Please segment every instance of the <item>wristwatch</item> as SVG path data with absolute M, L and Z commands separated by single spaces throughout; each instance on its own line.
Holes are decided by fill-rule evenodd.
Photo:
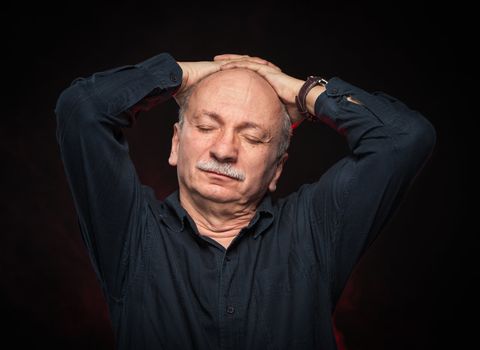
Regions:
M 327 80 L 319 76 L 309 76 L 305 82 L 300 89 L 298 94 L 295 98 L 295 103 L 296 101 L 297 108 L 301 115 L 308 119 L 312 121 L 318 119 L 316 116 L 309 113 L 306 104 L 306 97 L 312 88 L 318 85 L 325 87 L 328 82 Z

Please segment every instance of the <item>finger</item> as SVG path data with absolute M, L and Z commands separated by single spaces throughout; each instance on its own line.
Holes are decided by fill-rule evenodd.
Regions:
M 268 61 L 259 57 L 252 57 L 247 55 L 225 54 L 221 54 L 223 55 L 218 55 L 214 57 L 214 61 L 233 61 L 244 60 L 253 62 L 270 66 L 270 67 L 274 68 L 279 71 L 282 71 L 279 67 Z
M 278 70 L 280 70 L 281 69 L 272 63 L 264 59 L 257 57 L 249 57 L 243 60 L 248 61 L 260 64 L 267 65 Z
M 244 56 L 236 55 L 234 56 L 230 55 L 229 57 L 219 58 L 216 56 L 213 61 L 220 61 L 224 62 L 235 61 L 248 61 L 255 62 L 255 63 L 267 65 L 268 61 L 265 60 L 258 57 L 252 57 L 245 55 Z
M 249 59 L 230 61 L 225 63 L 220 66 L 220 69 L 242 68 L 252 69 L 253 70 L 258 71 L 259 69 L 274 70 L 278 72 L 282 70 L 279 69 L 271 66 L 248 58 Z
M 248 60 L 254 60 L 256 62 L 263 64 L 265 64 L 280 71 L 282 70 L 277 66 L 271 62 L 267 60 L 263 59 L 259 57 L 249 57 Z
M 221 66 L 220 69 L 223 70 L 237 68 L 245 68 L 250 69 L 256 71 L 258 71 L 263 68 L 263 69 L 267 68 L 268 69 L 266 65 L 251 61 L 243 60 L 241 61 L 235 61 L 229 62 Z
M 276 70 L 281 72 L 282 71 L 279 67 L 272 63 L 268 61 L 267 60 L 267 65 L 270 67 L 275 69 Z
M 214 61 L 224 60 L 228 60 L 239 59 L 249 57 L 248 55 L 230 54 L 222 54 L 214 56 Z

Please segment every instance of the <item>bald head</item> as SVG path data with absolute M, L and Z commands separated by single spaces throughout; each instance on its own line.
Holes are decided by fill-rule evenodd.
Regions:
M 255 105 L 258 108 L 268 110 L 278 115 L 282 108 L 282 104 L 272 86 L 261 76 L 252 70 L 238 68 L 216 72 L 208 76 L 199 82 L 193 93 L 192 98 L 209 98 L 214 95 L 227 99 L 233 103 L 237 102 L 243 104 L 247 103 Z
M 222 117 L 233 118 L 241 114 L 250 116 L 252 122 L 258 123 L 271 130 L 278 141 L 278 156 L 282 155 L 288 147 L 291 134 L 291 122 L 284 104 L 282 103 L 273 87 L 260 75 L 252 70 L 241 68 L 236 68 L 217 72 L 207 76 L 188 89 L 180 102 L 179 121 L 181 126 L 186 115 L 204 110 L 210 111 L 212 110 L 229 111 Z

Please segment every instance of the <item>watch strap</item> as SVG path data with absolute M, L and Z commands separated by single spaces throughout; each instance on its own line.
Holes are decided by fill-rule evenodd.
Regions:
M 311 89 L 318 85 L 325 86 L 329 82 L 323 78 L 319 76 L 309 76 L 305 82 L 300 89 L 298 94 L 295 98 L 297 108 L 301 115 L 310 120 L 317 120 L 318 118 L 310 113 L 308 111 L 306 103 L 306 98 L 307 94 L 311 91 Z

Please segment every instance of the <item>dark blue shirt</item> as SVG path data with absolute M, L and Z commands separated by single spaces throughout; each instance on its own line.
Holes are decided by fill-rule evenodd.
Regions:
M 121 128 L 132 126 L 139 112 L 170 98 L 182 82 L 182 70 L 169 54 L 163 53 L 138 64 L 125 66 L 76 79 L 59 97 L 56 108 L 58 144 L 77 213 L 81 233 L 107 302 L 118 349 L 336 349 L 331 314 L 353 268 L 367 247 L 392 215 L 416 175 L 431 154 L 437 137 L 434 128 L 425 118 L 396 99 L 383 93 L 369 93 L 335 77 L 331 79 L 315 104 L 316 114 L 344 135 L 351 152 L 325 172 L 317 182 L 301 186 L 297 191 L 275 202 L 268 194 L 264 197 L 250 223 L 240 231 L 227 249 L 209 237 L 200 235 L 193 220 L 180 204 L 177 190 L 164 200 L 157 200 L 151 187 L 141 184 L 129 155 L 129 148 Z M 361 105 L 347 101 L 347 95 L 357 99 Z

